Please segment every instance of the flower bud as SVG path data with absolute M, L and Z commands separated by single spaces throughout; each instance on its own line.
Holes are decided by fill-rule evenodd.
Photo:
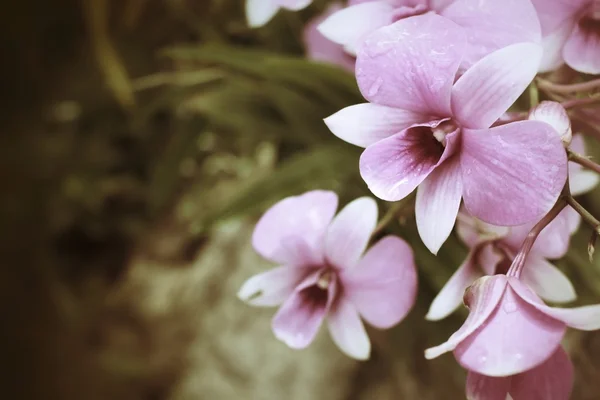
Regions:
M 530 110 L 528 119 L 547 123 L 553 127 L 560 136 L 565 148 L 570 145 L 572 138 L 572 131 L 569 117 L 565 109 L 560 103 L 552 101 L 543 101 L 537 106 Z

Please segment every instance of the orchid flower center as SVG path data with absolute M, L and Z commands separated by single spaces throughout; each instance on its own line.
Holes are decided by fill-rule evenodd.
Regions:
M 323 271 L 319 277 L 316 283 L 317 287 L 323 290 L 327 290 L 332 281 L 334 277 L 334 272 L 330 269 L 326 269 L 328 270 Z
M 592 2 L 579 22 L 579 26 L 584 32 L 589 33 L 594 33 L 600 36 L 600 0 L 596 0 Z
M 434 138 L 444 147 L 446 147 L 446 136 L 451 133 L 455 131 L 458 127 L 456 123 L 451 120 L 447 120 L 442 122 L 431 130 Z

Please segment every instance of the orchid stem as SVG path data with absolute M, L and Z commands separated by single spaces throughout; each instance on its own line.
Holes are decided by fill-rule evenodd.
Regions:
M 554 83 L 550 81 L 538 78 L 537 83 L 540 88 L 546 91 L 550 91 L 559 94 L 568 94 L 572 93 L 581 92 L 591 91 L 600 88 L 600 79 L 590 80 L 590 81 L 572 84 L 560 84 Z
M 600 104 L 600 96 L 592 96 L 594 97 L 582 98 L 577 98 L 564 101 L 560 104 L 566 109 L 569 109 L 581 107 L 586 107 L 591 105 Z
M 406 205 L 406 201 L 401 200 L 401 201 L 396 202 L 388 209 L 386 213 L 379 222 L 372 233 L 371 237 L 374 237 L 381 233 L 395 218 L 399 213 Z
M 600 165 L 592 161 L 587 157 L 578 153 L 572 151 L 572 150 L 568 149 L 568 154 L 569 160 L 574 162 L 582 166 L 595 172 L 600 174 Z
M 529 94 L 530 108 L 535 108 L 539 103 L 539 92 L 537 84 L 536 85 L 535 81 L 530 84 L 528 94 Z
M 549 225 L 567 205 L 566 196 L 562 194 L 561 196 L 549 212 L 532 228 L 523 242 L 520 249 L 507 273 L 507 276 L 513 276 L 519 278 L 527 257 L 539 235 L 545 227 Z
M 597 239 L 600 234 L 600 221 L 595 217 L 588 211 L 570 195 L 566 197 L 567 203 L 578 213 L 587 224 L 591 226 L 593 230 L 592 234 L 588 243 L 588 255 L 591 263 L 593 261 L 593 257 L 595 250 L 595 244 Z

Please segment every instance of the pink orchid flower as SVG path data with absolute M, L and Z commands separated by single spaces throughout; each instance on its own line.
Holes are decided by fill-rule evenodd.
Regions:
M 440 320 L 454 311 L 461 303 L 464 292 L 477 278 L 487 275 L 506 273 L 509 267 L 527 235 L 537 221 L 514 227 L 500 227 L 485 223 L 463 212 L 459 214 L 457 222 L 457 231 L 460 238 L 470 249 L 466 259 L 452 276 L 433 301 L 426 318 L 430 320 Z M 566 276 L 547 260 L 563 258 L 568 249 L 571 235 L 578 229 L 582 217 L 569 207 L 563 210 L 540 234 L 526 260 L 522 278 L 542 299 L 554 302 L 568 302 L 574 300 L 576 296 L 573 286 Z M 531 112 L 530 119 L 546 122 L 553 126 L 561 138 L 568 141 L 572 150 L 580 154 L 585 154 L 584 138 L 580 134 L 571 138 L 571 129 L 568 117 L 560 104 L 553 102 L 543 102 Z M 578 196 L 591 190 L 600 182 L 597 173 L 583 169 L 581 165 L 569 161 L 569 183 L 572 195 Z
M 525 372 L 510 377 L 490 377 L 472 372 L 468 372 L 466 390 L 468 400 L 505 400 L 509 398 L 513 400 L 568 400 L 572 391 L 574 370 L 571 360 L 563 348 L 559 347 L 550 358 L 538 366 Z
M 600 0 L 531 0 L 537 10 L 542 30 L 543 39 L 544 55 L 540 69 L 541 73 L 552 70 L 565 63 L 579 72 L 591 74 L 600 74 Z
M 419 233 L 425 244 L 433 253 L 437 252 L 452 230 L 462 198 L 469 213 L 486 222 L 506 226 L 523 224 L 539 218 L 553 206 L 567 178 L 567 157 L 559 136 L 547 122 L 521 121 L 489 128 L 521 94 L 536 74 L 542 52 L 541 47 L 533 43 L 512 44 L 485 57 L 454 81 L 466 47 L 465 30 L 446 18 L 431 13 L 406 19 L 380 29 L 367 38 L 358 53 L 356 69 L 357 80 L 362 94 L 370 102 L 347 107 L 324 120 L 334 134 L 347 142 L 366 148 L 360 159 L 361 175 L 376 196 L 387 201 L 396 201 L 405 197 L 418 187 L 416 199 L 416 216 Z
M 354 72 L 355 59 L 344 51 L 343 47 L 333 42 L 326 38 L 319 32 L 317 27 L 329 16 L 343 8 L 340 3 L 332 3 L 329 7 L 322 15 L 314 18 L 305 26 L 303 36 L 307 57 L 315 61 L 325 62 L 339 66 L 347 71 Z
M 540 365 L 550 358 L 557 350 L 568 326 L 581 330 L 600 330 L 600 304 L 567 309 L 546 306 L 534 292 L 517 278 L 512 276 L 496 275 L 479 278 L 465 294 L 464 302 L 469 309 L 469 315 L 462 327 L 443 344 L 426 350 L 425 355 L 427 359 L 435 358 L 444 353 L 452 351 L 460 365 L 473 372 L 490 377 L 504 377 L 523 373 Z
M 281 8 L 294 11 L 300 10 L 306 7 L 312 3 L 312 0 L 246 0 L 246 15 L 249 26 L 254 27 L 259 27 L 264 25 L 272 19 L 272 18 Z
M 365 37 L 380 28 L 406 18 L 433 12 L 451 20 L 465 29 L 467 43 L 462 54 L 462 68 L 466 69 L 489 53 L 512 44 L 524 42 L 539 42 L 541 38 L 541 30 L 536 12 L 529 0 L 364 0 L 351 2 L 348 7 L 332 15 L 318 28 L 325 37 L 344 46 L 349 53 L 355 54 Z
M 439 320 L 449 315 L 461 304 L 465 290 L 477 279 L 486 275 L 503 274 L 507 272 L 521 245 L 534 223 L 511 228 L 492 226 L 461 212 L 457 221 L 457 231 L 461 239 L 470 249 L 466 259 L 452 276 L 433 301 L 426 317 L 429 320 Z M 570 236 L 576 229 L 578 222 L 578 214 L 571 208 L 567 208 L 541 232 L 527 258 L 521 278 L 528 285 L 543 299 L 554 302 L 569 302 L 575 300 L 576 296 L 573 286 L 567 277 L 547 259 L 560 259 L 568 250 Z
M 329 331 L 334 341 L 343 352 L 356 359 L 367 359 L 370 353 L 370 343 L 361 318 L 376 328 L 389 328 L 402 320 L 413 306 L 417 289 L 417 275 L 411 248 L 402 239 L 389 235 L 377 242 L 362 256 L 377 222 L 377 206 L 373 199 L 366 197 L 357 199 L 349 204 L 334 218 L 337 207 L 337 195 L 328 191 L 312 191 L 299 196 L 286 198 L 269 209 L 257 224 L 253 236 L 253 246 L 260 255 L 283 266 L 252 277 L 244 283 L 238 294 L 241 299 L 254 306 L 281 306 L 271 322 L 276 337 L 294 349 L 306 348 L 313 340 L 323 320 L 327 318 Z

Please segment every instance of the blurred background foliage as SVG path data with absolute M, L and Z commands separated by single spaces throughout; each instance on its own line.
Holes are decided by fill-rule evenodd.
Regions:
M 249 276 L 268 266 L 254 255 L 248 243 L 253 222 L 264 209 L 285 196 L 316 188 L 337 190 L 343 203 L 369 192 L 358 174 L 359 149 L 333 137 L 321 120 L 341 108 L 362 101 L 352 75 L 336 67 L 307 61 L 303 55 L 302 28 L 307 21 L 324 10 L 328 1 L 318 1 L 301 13 L 281 12 L 266 27 L 252 31 L 246 26 L 241 0 L 24 0 L 0 6 L 3 117 L 0 225 L 2 232 L 2 275 L 0 279 L 2 383 L 0 399 L 281 399 L 327 398 L 344 399 L 423 399 L 462 398 L 464 374 L 450 356 L 426 363 L 421 350 L 444 339 L 461 324 L 464 312 L 438 324 L 424 323 L 423 317 L 431 299 L 465 257 L 465 249 L 453 235 L 436 258 L 423 247 L 416 233 L 410 197 L 390 230 L 406 238 L 414 247 L 421 274 L 420 301 L 405 323 L 387 333 L 372 331 L 375 348 L 371 361 L 360 364 L 343 358 L 326 337 L 304 353 L 293 352 L 277 342 L 268 331 L 270 311 L 251 310 L 234 299 L 238 286 Z M 567 338 L 578 370 L 575 399 L 597 399 L 600 346 L 598 333 L 575 333 Z M 589 230 L 585 227 L 576 235 L 570 253 L 559 263 L 576 283 L 582 304 L 600 301 L 600 260 L 590 264 L 585 253 Z M 597 190 L 581 201 L 599 216 L 600 194 Z M 381 216 L 390 205 L 380 202 Z M 592 151 L 600 157 L 600 148 L 594 144 Z

